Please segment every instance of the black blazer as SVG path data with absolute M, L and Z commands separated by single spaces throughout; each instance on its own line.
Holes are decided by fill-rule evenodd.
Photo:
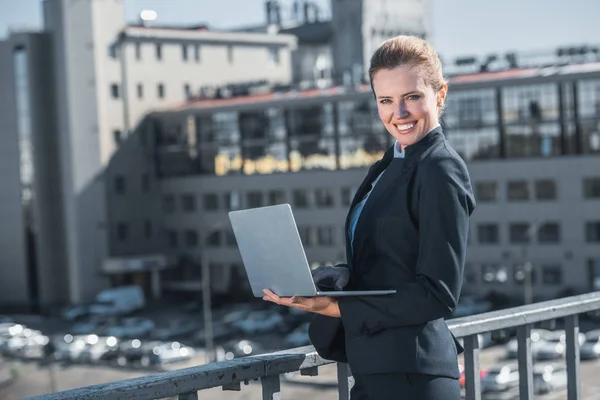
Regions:
M 462 284 L 470 214 L 476 206 L 466 165 L 446 140 L 441 128 L 436 128 L 414 145 L 405 147 L 405 159 L 400 173 L 394 179 L 380 180 L 373 190 L 362 211 L 354 233 L 353 252 L 346 236 L 347 263 L 351 273 L 350 290 L 397 289 L 396 295 L 339 298 L 341 320 L 317 315 L 314 319 L 309 332 L 315 347 L 321 356 L 340 361 L 348 361 L 354 373 L 362 374 L 398 372 L 427 374 L 459 378 L 457 355 L 462 349 L 447 327 L 444 318 L 450 316 L 457 304 Z M 356 205 L 370 189 L 371 183 L 388 165 L 393 157 L 393 146 L 372 166 L 357 192 L 350 209 Z

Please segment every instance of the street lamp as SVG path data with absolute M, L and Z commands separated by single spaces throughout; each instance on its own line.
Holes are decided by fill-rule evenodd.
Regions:
M 544 221 L 538 221 L 529 225 L 525 233 L 526 241 L 522 248 L 523 276 L 524 294 L 523 292 L 524 300 L 524 304 L 529 304 L 533 303 L 533 292 L 532 277 L 533 265 L 529 259 L 528 246 L 532 239 L 534 235 L 538 232 Z

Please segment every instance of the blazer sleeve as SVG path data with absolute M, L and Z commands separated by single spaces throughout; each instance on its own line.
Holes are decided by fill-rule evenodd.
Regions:
M 470 215 L 475 205 L 469 177 L 466 166 L 460 158 L 449 156 L 424 165 L 421 169 L 421 187 L 417 189 L 419 198 L 418 209 L 419 249 L 416 270 L 416 280 L 397 288 L 397 294 L 386 296 L 370 296 L 339 298 L 339 305 L 342 321 L 349 334 L 372 334 L 385 329 L 424 324 L 430 321 L 450 316 L 456 307 L 462 284 Z

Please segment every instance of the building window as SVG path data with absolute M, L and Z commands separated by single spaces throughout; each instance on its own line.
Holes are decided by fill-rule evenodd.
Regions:
M 181 51 L 182 49 L 182 59 L 183 61 L 187 61 L 188 59 L 188 45 L 186 44 L 182 44 Z
M 328 188 L 320 188 L 315 190 L 315 202 L 317 207 L 332 207 L 334 204 L 334 200 L 333 191 Z
M 236 247 L 237 245 L 236 239 L 235 236 L 232 231 L 228 230 L 226 231 L 224 231 L 226 245 L 232 247 Z
M 151 221 L 148 219 L 147 218 L 144 222 L 144 229 L 145 237 L 148 239 L 152 237 L 153 235 L 153 227 Z
M 160 43 L 156 43 L 155 47 L 156 53 L 156 59 L 158 60 L 162 60 L 162 45 Z
M 296 208 L 308 208 L 309 205 L 308 192 L 307 190 L 299 189 L 298 190 L 294 190 L 292 194 L 293 199 L 293 203 Z
M 173 230 L 168 230 L 167 234 L 168 238 L 168 244 L 170 248 L 174 249 L 178 247 L 178 235 L 177 231 Z
M 119 86 L 120 85 L 112 83 L 110 87 L 111 95 L 112 98 L 114 99 L 118 99 L 120 96 L 119 90 Z
M 117 225 L 117 236 L 118 240 L 123 241 L 127 241 L 128 237 L 128 228 L 127 224 L 123 222 L 119 222 Z
M 483 181 L 475 183 L 476 199 L 479 202 L 493 202 L 497 201 L 498 195 L 498 187 L 497 182 L 489 181 Z
M 201 58 L 200 50 L 201 52 L 200 45 L 195 45 L 194 48 L 194 58 L 196 62 L 198 62 L 202 59 Z
M 594 177 L 592 178 L 584 178 L 583 183 L 583 192 L 584 198 L 589 199 L 600 199 L 600 177 Z
M 277 47 L 273 47 L 269 48 L 269 62 L 273 65 L 279 65 L 280 63 L 280 49 Z
M 530 240 L 529 235 L 529 231 L 530 223 L 511 223 L 509 226 L 509 237 L 510 243 L 515 244 L 522 244 L 529 243 Z
M 477 276 L 476 271 L 473 266 L 472 264 L 468 263 L 465 264 L 464 273 L 465 283 L 470 284 L 476 284 L 477 282 Z
M 481 278 L 482 282 L 487 283 L 492 283 L 496 282 L 503 283 L 507 282 L 509 274 L 508 273 L 507 267 L 503 265 L 499 265 L 495 263 L 482 263 L 481 266 Z
M 227 57 L 228 61 L 230 64 L 233 63 L 234 59 L 234 50 L 233 46 L 228 46 L 227 49 Z
M 194 195 L 192 194 L 183 194 L 181 198 L 182 210 L 185 212 L 192 212 L 196 211 L 196 199 Z
M 171 214 L 175 212 L 175 198 L 172 194 L 168 194 L 163 196 L 162 203 L 163 212 L 168 213 L 166 214 Z
M 221 246 L 221 236 L 219 231 L 213 231 L 207 238 L 207 245 L 213 247 L 217 247 Z
M 342 205 L 346 206 L 350 206 L 354 196 L 355 190 L 351 188 L 347 187 L 343 187 L 341 190 L 341 199 Z
M 258 191 L 247 192 L 247 204 L 248 208 L 252 208 L 261 207 L 263 206 L 263 193 Z
M 205 194 L 203 197 L 203 206 L 204 210 L 209 211 L 219 210 L 217 209 L 219 208 L 218 195 L 213 193 L 212 193 L 210 194 Z
M 116 194 L 124 194 L 126 189 L 125 184 L 125 177 L 121 175 L 116 175 L 114 179 L 114 185 Z
M 535 183 L 535 195 L 537 200 L 553 200 L 557 198 L 557 193 L 556 182 L 552 180 L 549 179 L 545 180 L 537 180 Z
M 115 59 L 118 57 L 119 53 L 117 45 L 110 45 L 108 49 L 108 54 L 110 58 Z
M 268 197 L 269 205 L 276 205 L 281 204 L 285 202 L 285 195 L 284 191 L 280 190 L 273 190 L 275 191 L 271 191 L 268 193 Z
M 600 221 L 594 221 L 590 222 L 586 222 L 585 230 L 586 242 L 591 243 L 600 243 Z
M 184 84 L 184 95 L 186 99 L 190 99 L 192 97 L 191 88 L 189 84 Z
M 529 194 L 528 185 L 527 181 L 509 181 L 507 185 L 507 196 L 508 200 L 513 201 L 523 201 L 529 199 Z
M 543 284 L 554 285 L 558 285 L 562 284 L 562 269 L 560 265 L 541 265 L 542 281 Z
M 164 98 L 165 94 L 164 85 L 161 83 L 160 82 L 157 86 L 157 94 L 160 99 Z
M 197 231 L 193 230 L 186 230 L 184 234 L 186 247 L 191 248 L 197 247 L 198 243 L 198 235 Z
M 538 230 L 538 242 L 543 244 L 560 243 L 560 225 L 555 222 L 547 222 L 542 224 Z
M 526 274 L 526 270 L 523 268 L 523 264 L 514 264 L 513 267 L 513 276 L 514 282 L 520 285 L 523 285 L 525 278 Z M 530 275 L 530 282 L 532 285 L 536 283 L 537 277 L 537 269 L 533 265 L 529 265 L 530 269 L 529 273 Z
M 298 229 L 299 235 L 301 239 L 301 241 L 304 247 L 309 247 L 314 245 L 313 234 L 313 228 L 309 226 L 299 226 Z
M 332 227 L 319 227 L 318 230 L 318 242 L 320 246 L 333 246 L 334 244 L 334 240 L 333 235 L 334 235 Z
M 117 147 L 122 143 L 122 134 L 121 130 L 113 130 L 113 138 L 114 142 Z
M 499 232 L 498 225 L 493 223 L 483 223 L 477 225 L 478 239 L 479 244 L 497 244 L 499 241 Z
M 140 99 L 144 98 L 143 97 L 143 85 L 142 83 L 138 83 L 137 86 L 137 97 Z
M 135 57 L 137 61 L 141 60 L 141 43 L 137 42 L 135 44 Z
M 233 191 L 231 192 L 225 193 L 224 198 L 224 203 L 228 211 L 235 210 L 239 209 L 241 207 L 240 200 L 240 196 L 238 192 L 237 191 Z

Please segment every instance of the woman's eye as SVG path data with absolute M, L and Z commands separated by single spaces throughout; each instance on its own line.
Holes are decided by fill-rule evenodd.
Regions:
M 414 94 L 416 95 L 411 95 L 407 96 L 407 100 L 416 100 L 420 99 L 420 95 L 418 95 Z
M 380 104 L 389 104 L 390 102 L 390 100 L 388 99 L 382 99 L 380 102 Z

